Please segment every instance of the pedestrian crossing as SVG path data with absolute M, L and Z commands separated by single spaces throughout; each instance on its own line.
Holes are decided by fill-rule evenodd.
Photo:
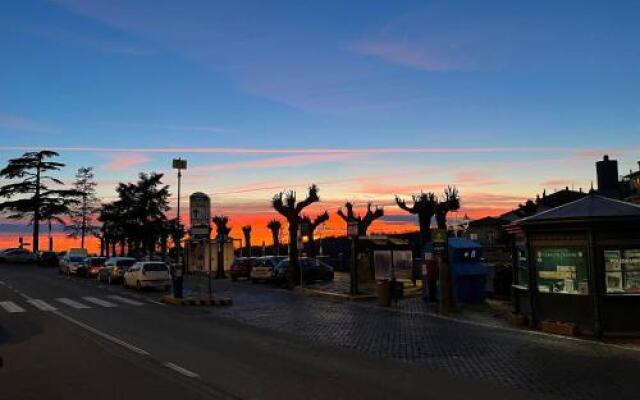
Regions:
M 45 300 L 28 298 L 24 302 L 15 300 L 14 301 L 6 300 L 0 301 L 0 312 L 15 313 L 24 313 L 30 311 L 35 311 L 52 312 L 61 309 L 69 308 L 79 310 L 98 308 L 117 308 L 121 306 L 142 306 L 147 303 L 134 300 L 126 297 L 113 295 L 102 297 L 87 296 L 75 299 L 64 297 Z

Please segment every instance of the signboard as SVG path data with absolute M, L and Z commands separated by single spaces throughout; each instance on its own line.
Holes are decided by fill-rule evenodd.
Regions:
M 207 231 L 210 225 L 211 215 L 210 216 L 211 203 L 210 199 L 207 195 L 203 193 L 198 192 L 192 194 L 189 199 L 190 215 L 190 222 L 192 227 L 206 227 Z
M 187 169 L 187 160 L 184 160 L 179 158 L 177 159 L 173 159 L 172 164 L 172 168 L 175 169 Z
M 435 229 L 432 231 L 433 245 L 433 252 L 437 254 L 444 254 L 446 249 L 447 241 L 447 237 L 448 237 L 446 229 Z
M 359 232 L 358 231 L 358 221 L 349 221 L 347 224 L 347 235 L 350 237 L 357 237 Z

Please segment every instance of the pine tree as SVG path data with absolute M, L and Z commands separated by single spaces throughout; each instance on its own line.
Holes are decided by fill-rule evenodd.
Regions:
M 85 237 L 90 234 L 96 235 L 99 231 L 99 227 L 94 224 L 96 214 L 99 212 L 99 201 L 96 196 L 96 190 L 97 184 L 94 179 L 93 167 L 80 167 L 76 173 L 74 184 L 74 189 L 77 193 L 77 205 L 71 211 L 72 224 L 66 227 L 70 237 L 76 238 L 79 236 L 81 240 L 81 247 L 85 248 Z
M 40 223 L 43 218 L 43 207 L 54 198 L 68 195 L 72 192 L 50 189 L 48 185 L 52 183 L 63 186 L 63 182 L 47 173 L 49 171 L 59 171 L 66 164 L 46 160 L 60 155 L 53 151 L 43 150 L 38 152 L 25 152 L 21 157 L 9 160 L 7 166 L 0 171 L 0 177 L 8 180 L 21 179 L 19 182 L 6 184 L 0 188 L 0 197 L 10 199 L 0 203 L 0 210 L 9 214 L 8 218 L 19 219 L 29 217 L 33 226 L 33 233 L 32 244 L 34 253 L 39 251 L 39 239 Z M 20 198 L 12 200 L 15 196 Z

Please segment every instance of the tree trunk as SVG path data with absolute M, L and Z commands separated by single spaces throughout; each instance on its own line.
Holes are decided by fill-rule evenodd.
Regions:
M 83 194 L 82 207 L 82 215 L 81 236 L 81 248 L 85 248 L 85 242 L 86 222 L 86 195 Z
M 289 267 L 287 272 L 288 274 L 288 285 L 291 289 L 295 286 L 300 284 L 300 275 L 299 254 L 297 246 L 298 232 L 298 224 L 289 222 Z
M 50 218 L 48 221 L 48 231 L 49 247 L 49 251 L 53 251 L 53 245 L 52 230 L 52 226 Z
M 34 198 L 34 208 L 33 227 L 32 248 L 34 253 L 37 253 L 39 250 L 39 232 L 41 215 L 40 212 L 41 202 L 40 195 L 41 197 L 40 189 L 41 165 L 42 159 L 40 155 L 38 165 L 36 171 L 35 191 Z

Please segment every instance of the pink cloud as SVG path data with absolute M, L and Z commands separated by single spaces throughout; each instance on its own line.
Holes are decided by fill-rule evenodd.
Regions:
M 182 154 L 186 153 L 223 154 L 412 154 L 433 153 L 452 154 L 485 153 L 489 154 L 498 153 L 548 153 L 553 152 L 565 154 L 570 151 L 581 151 L 577 149 L 572 149 L 560 147 L 440 147 L 392 148 L 241 148 L 219 147 L 202 147 L 192 148 L 188 147 L 144 148 L 121 148 L 99 147 L 72 147 L 44 146 L 0 146 L 0 151 L 28 151 L 37 150 L 43 147 L 56 151 L 103 153 L 161 153 Z
M 356 43 L 350 47 L 351 50 L 361 55 L 377 57 L 393 63 L 412 68 L 429 71 L 456 70 L 465 69 L 469 66 L 460 60 L 456 60 L 450 56 L 445 56 L 433 46 L 415 44 L 391 40 L 382 40 L 378 41 L 367 41 Z
M 116 172 L 123 171 L 135 166 L 147 163 L 152 159 L 147 156 L 141 155 L 127 155 L 119 157 L 113 159 L 106 164 L 102 165 L 102 169 L 111 172 Z
M 464 171 L 466 172 L 461 172 L 454 175 L 453 183 L 457 185 L 466 185 L 483 186 L 487 186 L 498 185 L 508 183 L 504 180 L 501 180 L 490 176 L 482 172 L 476 171 Z

